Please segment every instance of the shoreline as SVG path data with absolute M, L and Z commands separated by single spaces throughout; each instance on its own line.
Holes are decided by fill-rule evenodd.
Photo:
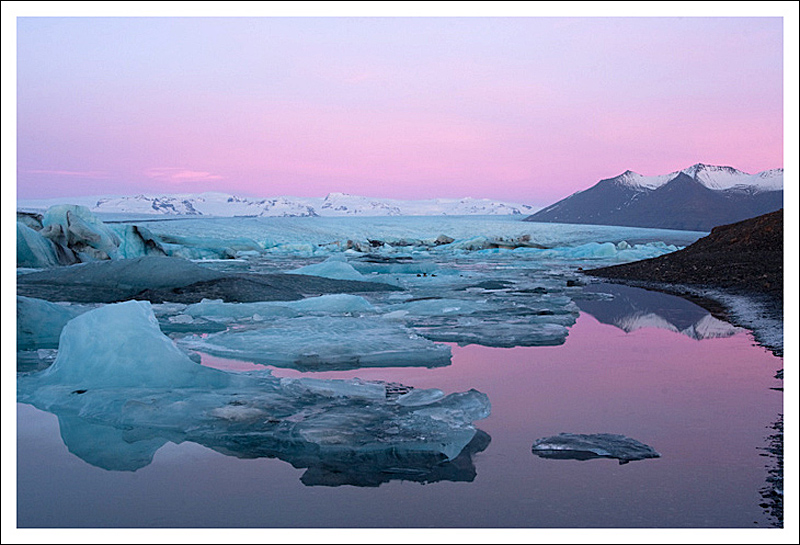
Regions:
M 763 293 L 756 292 L 746 293 L 717 287 L 621 278 L 595 276 L 591 270 L 579 271 L 588 283 L 597 283 L 620 284 L 677 296 L 696 304 L 708 311 L 715 317 L 750 331 L 756 343 L 771 352 L 777 357 L 784 358 L 783 321 L 783 302 Z

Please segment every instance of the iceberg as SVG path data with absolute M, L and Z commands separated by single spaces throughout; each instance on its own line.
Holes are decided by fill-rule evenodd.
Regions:
M 120 241 L 117 250 L 117 257 L 127 259 L 150 255 L 163 256 L 167 256 L 168 252 L 159 238 L 154 235 L 147 229 L 141 226 L 133 225 L 115 225 L 111 228 L 118 236 Z
M 58 245 L 41 235 L 40 231 L 35 230 L 21 222 L 17 222 L 17 267 L 46 268 L 76 262 L 77 258 L 69 252 L 62 246 Z
M 266 322 L 207 335 L 191 335 L 178 340 L 179 345 L 186 349 L 221 357 L 280 367 L 288 367 L 308 371 L 344 370 L 365 367 L 409 366 L 437 367 L 451 364 L 451 352 L 449 346 L 437 344 L 416 334 L 401 324 L 369 317 L 331 316 L 304 316 Z
M 532 447 L 533 454 L 545 458 L 583 460 L 598 458 L 610 458 L 617 459 L 621 465 L 632 461 L 660 457 L 660 454 L 650 447 L 636 440 L 623 435 L 603 433 L 595 434 L 582 434 L 562 433 L 558 435 L 542 438 L 535 441 Z
M 118 257 L 118 248 L 121 242 L 117 234 L 101 221 L 87 207 L 76 205 L 56 205 L 49 208 L 42 218 L 42 234 L 57 243 L 73 249 L 83 262 L 98 259 L 107 259 Z
M 38 380 L 43 384 L 71 384 L 82 389 L 89 388 L 118 388 L 122 387 L 179 388 L 186 385 L 210 387 L 220 387 L 228 384 L 228 377 L 222 372 L 196 364 L 166 336 L 161 331 L 149 302 L 130 301 L 122 303 L 102 306 L 73 318 L 62 329 L 58 346 L 58 355 L 53 365 L 41 373 Z
M 17 316 L 17 350 L 31 350 L 57 348 L 62 329 L 70 320 L 92 308 L 82 305 L 61 305 L 38 299 L 21 296 L 17 296 L 16 312 Z
M 491 409 L 488 396 L 475 390 L 447 394 L 424 392 L 402 403 L 397 392 L 414 389 L 358 380 L 277 379 L 268 371 L 237 373 L 217 370 L 195 363 L 159 330 L 150 302 L 130 301 L 93 309 L 69 321 L 62 331 L 58 355 L 52 366 L 44 371 L 18 376 L 18 401 L 58 415 L 63 440 L 70 451 L 95 466 L 118 471 L 134 471 L 149 464 L 154 453 L 166 442 L 192 441 L 226 454 L 244 458 L 277 457 L 309 470 L 305 483 L 333 486 L 343 484 L 375 486 L 387 480 L 408 477 L 422 481 L 453 477 L 469 481 L 475 472 L 463 458 L 488 446 L 488 437 L 476 429 L 472 422 L 488 417 Z M 346 470 L 341 478 L 337 477 L 339 468 Z
M 265 249 L 254 240 L 246 237 L 224 237 L 220 238 L 191 236 L 163 235 L 159 236 L 163 246 L 167 250 L 169 255 L 188 259 L 227 259 L 236 258 L 240 252 L 251 252 L 258 256 Z
M 287 271 L 293 274 L 309 275 L 335 279 L 365 281 L 370 280 L 351 265 L 338 256 L 334 256 L 320 263 L 305 266 L 295 270 Z

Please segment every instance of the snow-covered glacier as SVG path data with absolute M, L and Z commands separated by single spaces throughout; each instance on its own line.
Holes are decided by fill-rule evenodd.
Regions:
M 198 194 L 184 194 L 86 197 L 79 200 L 82 205 L 97 213 L 182 216 L 204 216 L 221 217 L 254 216 L 266 217 L 367 216 L 452 215 L 516 215 L 533 213 L 538 208 L 525 204 L 511 203 L 478 198 L 438 198 L 423 200 L 404 200 L 368 197 L 338 192 L 329 193 L 324 197 L 306 197 L 284 196 L 265 198 L 241 196 L 218 192 L 206 192 Z M 24 208 L 33 210 L 64 203 L 59 198 L 41 201 L 33 200 L 20 203 Z

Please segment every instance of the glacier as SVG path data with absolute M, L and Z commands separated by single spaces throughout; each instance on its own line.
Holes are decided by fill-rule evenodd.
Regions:
M 191 441 L 227 454 L 245 458 L 276 457 L 308 470 L 304 484 L 334 486 L 344 484 L 372 485 L 407 476 L 425 482 L 439 479 L 470 480 L 475 470 L 463 472 L 464 458 L 486 447 L 489 438 L 474 427 L 473 422 L 488 417 L 492 408 L 486 395 L 475 390 L 448 394 L 435 390 L 415 390 L 376 382 L 275 377 L 268 371 L 237 373 L 210 368 L 195 363 L 160 330 L 150 302 L 130 301 L 92 309 L 70 320 L 62 330 L 56 361 L 46 370 L 18 375 L 17 400 L 58 415 L 63 439 L 69 450 L 95 466 L 118 471 L 134 471 L 149 464 L 156 451 L 167 442 Z
M 440 215 L 516 215 L 532 213 L 537 209 L 529 205 L 509 203 L 468 197 L 459 199 L 402 200 L 366 197 L 333 191 L 324 197 L 303 197 L 283 196 L 268 198 L 245 197 L 218 192 L 206 192 L 198 194 L 141 195 L 116 197 L 112 196 L 86 197 L 79 199 L 81 204 L 89 208 L 92 212 L 179 216 L 183 215 L 227 217 L 244 216 L 278 217 L 355 216 Z M 63 199 L 25 201 L 21 203 L 25 208 L 40 209 L 63 203 Z

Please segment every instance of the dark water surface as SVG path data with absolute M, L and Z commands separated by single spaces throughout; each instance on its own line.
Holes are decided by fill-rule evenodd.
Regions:
M 67 450 L 60 437 L 58 417 L 18 403 L 18 527 L 502 527 L 506 528 L 669 527 L 759 528 L 774 522 L 759 504 L 768 473 L 767 460 L 762 454 L 773 424 L 782 412 L 783 395 L 774 374 L 784 362 L 753 342 L 750 334 L 742 331 L 727 337 L 698 340 L 683 333 L 648 326 L 625 332 L 600 310 L 592 309 L 599 319 L 584 310 L 562 346 L 505 349 L 454 345 L 452 365 L 432 369 L 403 367 L 317 373 L 313 377 L 392 381 L 420 388 L 439 388 L 448 393 L 476 388 L 490 396 L 492 416 L 475 424 L 484 434 L 472 453 L 461 457 L 454 466 L 426 476 L 392 475 L 370 486 L 341 485 L 278 459 L 238 459 L 192 443 L 167 443 L 155 455 L 152 463 L 134 472 L 108 470 L 90 465 Z M 530 451 L 535 439 L 560 433 L 620 433 L 653 447 L 662 457 L 620 465 L 616 460 L 597 459 L 582 461 L 539 458 Z M 205 357 L 204 364 L 233 369 L 252 369 L 252 365 Z M 276 376 L 303 376 L 295 370 L 273 369 Z

